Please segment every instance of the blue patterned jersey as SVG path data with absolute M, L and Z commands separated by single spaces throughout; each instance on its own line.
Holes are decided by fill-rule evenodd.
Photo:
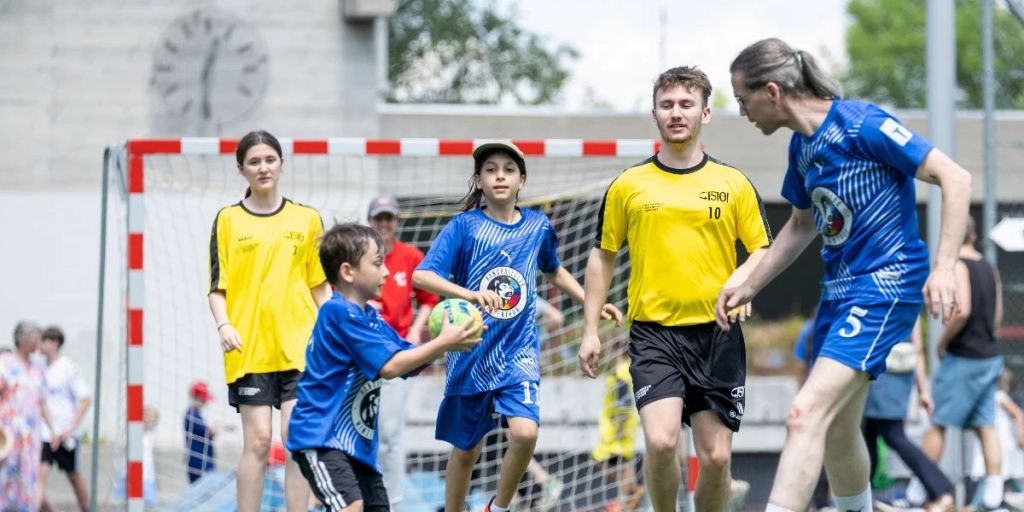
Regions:
M 397 352 L 413 346 L 404 340 L 382 319 L 374 308 L 367 306 L 362 309 L 336 292 L 320 309 L 306 353 L 306 368 L 299 381 L 297 402 L 291 416 L 286 447 L 291 451 L 318 448 L 336 449 L 373 468 L 377 468 L 376 457 L 378 441 L 377 426 L 381 382 L 378 371 Z
M 781 194 L 796 207 L 803 209 L 812 207 L 817 228 L 823 239 L 822 257 L 825 269 L 822 299 L 863 298 L 907 299 L 921 301 L 921 290 L 928 275 L 928 258 L 926 244 L 920 239 L 915 204 L 915 173 L 933 146 L 876 105 L 860 101 L 834 100 L 823 123 L 811 137 L 794 132 L 789 147 L 789 164 Z
M 547 273 L 556 272 L 560 266 L 557 234 L 544 213 L 523 208 L 521 218 L 516 224 L 504 224 L 488 217 L 481 208 L 455 215 L 438 236 L 417 269 L 431 271 L 454 283 L 474 291 L 493 290 L 503 299 L 502 308 L 483 315 L 485 330 L 481 344 L 468 352 L 451 352 L 447 354 L 447 368 L 446 395 L 469 395 L 519 384 L 525 380 L 538 381 L 540 340 L 535 319 L 537 270 Z

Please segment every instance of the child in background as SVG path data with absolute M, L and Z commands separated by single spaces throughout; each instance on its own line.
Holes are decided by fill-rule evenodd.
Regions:
M 998 380 L 998 389 L 995 394 L 996 405 L 995 426 L 999 438 L 1001 450 L 1002 473 L 1005 483 L 1004 501 L 1016 509 L 1024 508 L 1024 487 L 1021 480 L 1024 476 L 1024 412 L 1013 400 L 1009 393 L 1013 383 L 1014 376 L 1010 370 L 1005 369 Z M 972 441 L 973 447 L 973 458 L 970 474 L 973 479 L 980 479 L 971 504 L 975 510 L 983 510 L 982 501 L 984 486 L 985 464 L 980 444 L 975 436 Z
M 617 486 L 617 498 L 606 506 L 606 511 L 611 512 L 638 510 L 644 490 L 636 481 L 634 462 L 635 435 L 639 424 L 639 417 L 634 404 L 632 382 L 629 370 L 629 363 L 622 341 L 613 345 L 610 352 L 615 354 L 613 363 L 606 376 L 602 412 L 598 420 L 599 443 L 592 452 L 592 458 L 602 466 L 604 476 L 609 485 Z
M 208 426 L 202 414 L 202 408 L 213 399 L 206 382 L 201 380 L 194 382 L 190 389 L 191 403 L 185 414 L 184 423 L 186 458 L 186 469 L 189 482 L 193 483 L 206 473 L 215 470 L 215 459 L 213 441 L 218 432 L 217 428 Z

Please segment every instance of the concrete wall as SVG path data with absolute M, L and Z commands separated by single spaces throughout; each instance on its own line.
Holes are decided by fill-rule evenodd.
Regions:
M 10 346 L 10 329 L 21 318 L 62 325 L 69 334 L 65 352 L 80 363 L 90 384 L 94 376 L 101 166 L 104 147 L 130 138 L 205 135 L 237 138 L 253 128 L 264 128 L 280 136 L 376 136 L 378 128 L 376 112 L 377 91 L 372 22 L 351 23 L 342 19 L 339 1 L 307 0 L 280 2 L 229 0 L 217 1 L 31 0 L 0 0 L 0 133 L 7 154 L 0 161 L 0 217 L 6 242 L 0 261 L 0 346 Z M 153 84 L 156 49 L 172 22 L 195 9 L 218 10 L 259 35 L 267 54 L 266 86 L 255 105 L 238 118 L 219 123 L 202 123 L 168 116 Z M 156 396 L 152 386 L 146 403 L 167 404 L 161 424 L 167 442 L 180 443 L 180 415 L 187 381 L 222 365 L 216 352 L 199 370 L 186 364 L 166 392 L 174 401 Z M 108 322 L 103 391 L 105 426 L 123 415 L 123 405 L 115 401 L 123 383 L 119 323 Z M 147 366 L 165 364 L 169 354 L 205 355 L 208 338 L 197 338 L 162 353 L 147 354 Z M 116 284 L 107 290 L 107 311 L 117 312 L 124 300 Z M 244 186 L 241 181 L 226 181 L 234 201 Z M 124 244 L 113 239 L 110 248 L 114 259 Z M 205 232 L 214 212 L 201 212 Z M 209 379 L 214 390 L 221 390 L 222 377 Z M 228 410 L 210 412 L 226 416 Z
M 5 77 L 0 84 L 0 137 L 8 148 L 18 148 L 0 162 L 0 188 L 26 188 L 81 187 L 95 190 L 99 179 L 99 160 L 104 146 L 131 138 L 206 134 L 237 137 L 258 126 L 277 134 L 298 137 L 306 136 L 374 134 L 378 126 L 375 111 L 377 89 L 370 22 L 352 23 L 342 21 L 339 1 L 301 0 L 287 3 L 228 0 L 217 2 L 192 0 L 175 2 L 104 0 L 81 2 L 52 0 L 14 1 L 0 1 L 0 74 Z M 219 9 L 258 33 L 266 47 L 269 67 L 265 91 L 255 107 L 241 118 L 211 126 L 165 119 L 161 114 L 159 92 L 151 84 L 157 45 L 173 20 L 196 9 Z

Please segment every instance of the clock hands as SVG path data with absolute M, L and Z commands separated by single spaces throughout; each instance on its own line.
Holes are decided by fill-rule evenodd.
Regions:
M 209 48 L 200 77 L 202 88 L 201 117 L 205 120 L 210 120 L 212 116 L 212 111 L 210 101 L 211 86 L 213 70 L 220 44 L 220 37 L 214 37 Z

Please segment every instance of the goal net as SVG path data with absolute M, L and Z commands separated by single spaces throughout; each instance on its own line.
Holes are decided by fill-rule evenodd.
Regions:
M 242 443 L 239 417 L 227 403 L 221 350 L 207 302 L 210 229 L 219 208 L 240 201 L 245 187 L 234 160 L 235 140 L 188 139 L 136 140 L 112 149 L 107 210 L 106 306 L 103 397 L 100 438 L 104 443 L 103 462 L 112 468 L 98 490 L 101 502 L 140 510 L 145 500 L 173 509 L 200 510 L 219 499 L 234 499 L 233 477 Z M 473 170 L 470 154 L 477 141 L 328 139 L 318 140 L 281 140 L 285 152 L 281 186 L 284 197 L 317 208 L 327 228 L 335 222 L 365 221 L 369 199 L 384 194 L 397 196 L 403 209 L 398 238 L 425 250 L 457 210 Z M 539 464 L 523 479 L 516 510 L 598 510 L 617 500 L 620 486 L 628 490 L 639 472 L 625 472 L 627 480 L 616 483 L 609 473 L 616 467 L 593 460 L 606 385 L 603 377 L 593 380 L 581 377 L 576 357 L 582 326 L 582 308 L 542 280 L 537 291 L 558 313 L 542 323 L 541 427 L 535 457 Z M 528 178 L 519 205 L 544 211 L 558 232 L 562 265 L 582 282 L 587 256 L 594 243 L 598 212 L 605 189 L 622 170 L 650 156 L 656 149 L 653 140 L 538 140 L 517 142 L 527 155 Z M 437 408 L 443 395 L 443 357 L 412 382 L 405 422 L 406 473 L 400 510 L 435 510 L 443 504 L 443 474 L 450 446 L 433 439 Z M 187 475 L 184 421 L 192 385 L 205 380 L 215 399 L 202 410 L 207 424 L 221 429 L 214 442 L 216 470 L 190 485 Z M 495 491 L 501 456 L 508 443 L 499 429 L 476 466 L 469 503 L 476 508 Z M 624 347 L 625 331 L 604 324 L 601 372 L 607 376 Z M 608 298 L 624 310 L 629 263 L 621 256 Z M 270 508 L 283 502 L 281 467 L 269 466 L 264 501 Z M 275 413 L 275 439 L 279 437 L 279 420 Z M 643 437 L 636 431 L 638 455 Z

